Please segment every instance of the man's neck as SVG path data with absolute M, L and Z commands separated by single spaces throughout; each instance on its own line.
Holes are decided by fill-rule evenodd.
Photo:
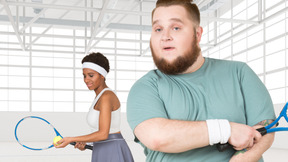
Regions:
M 201 68 L 205 61 L 205 59 L 202 55 L 202 53 L 200 53 L 195 63 L 191 66 L 184 72 L 182 73 L 184 74 L 188 73 L 192 73 L 196 71 Z

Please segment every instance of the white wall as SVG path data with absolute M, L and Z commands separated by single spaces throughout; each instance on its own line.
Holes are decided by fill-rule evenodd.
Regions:
M 85 134 L 90 132 L 90 130 L 86 123 L 86 113 L 48 113 L 6 112 L 0 112 L 0 162 L 52 162 L 50 161 L 57 162 L 90 162 L 91 158 L 91 154 L 90 150 L 82 151 L 75 149 L 71 146 L 69 146 L 63 149 L 58 149 L 52 148 L 48 150 L 40 151 L 32 151 L 22 147 L 16 141 L 14 135 L 14 129 L 18 121 L 23 117 L 31 115 L 40 116 L 46 119 L 54 125 L 60 133 L 64 136 L 72 136 Z M 275 140 L 271 148 L 264 154 L 264 158 L 266 162 L 282 162 L 287 161 L 286 155 L 288 154 L 288 132 L 277 132 Z M 144 162 L 145 158 L 142 147 L 138 144 L 134 143 L 134 137 L 132 132 L 127 122 L 125 113 L 122 113 L 121 131 L 129 146 L 132 152 L 135 162 Z M 285 104 L 275 105 L 275 111 L 277 117 Z M 288 126 L 282 119 L 280 125 Z

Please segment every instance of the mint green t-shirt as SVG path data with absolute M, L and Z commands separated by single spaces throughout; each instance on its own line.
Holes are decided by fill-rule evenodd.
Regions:
M 127 116 L 129 124 L 133 131 L 136 126 L 147 119 L 156 118 L 164 118 L 177 120 L 196 121 L 201 121 L 209 119 L 226 119 L 232 122 L 246 124 L 252 126 L 263 120 L 270 119 L 275 119 L 275 115 L 271 98 L 266 88 L 256 74 L 245 63 L 207 58 L 205 58 L 205 61 L 201 68 L 195 72 L 187 74 L 171 75 L 167 75 L 158 70 L 152 70 L 136 82 L 131 89 L 128 97 L 127 106 Z M 234 153 L 233 149 L 223 152 L 219 152 L 215 145 L 194 149 L 180 153 L 166 153 L 153 151 L 146 147 L 140 142 L 144 149 L 146 156 L 146 161 L 151 162 L 206 162 L 223 162 L 228 161 Z

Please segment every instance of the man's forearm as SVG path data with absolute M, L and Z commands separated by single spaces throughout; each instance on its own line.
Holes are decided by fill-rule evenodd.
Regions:
M 233 155 L 230 161 L 231 162 L 243 162 L 241 161 L 250 162 L 257 162 L 261 157 L 266 150 L 270 148 L 274 140 L 274 133 L 270 133 L 262 137 L 260 141 L 253 146 L 252 148 L 245 150 L 241 151 L 237 151 L 234 156 Z
M 208 133 L 207 126 L 205 121 L 188 121 L 172 120 L 161 118 L 154 118 L 143 122 L 136 127 L 134 132 L 138 139 L 147 147 L 152 150 L 164 152 L 169 153 L 175 153 L 187 151 L 196 148 L 207 146 L 209 143 Z
M 253 146 L 253 147 L 249 149 L 250 148 L 241 151 L 237 151 L 233 157 L 231 158 L 231 162 L 234 161 L 232 162 L 240 161 L 255 162 L 259 160 L 264 152 L 270 148 L 274 140 L 275 133 L 269 133 L 262 137 L 260 141 Z M 257 125 L 253 126 L 256 129 L 267 125 L 273 122 L 273 120 L 265 120 L 263 121 L 258 123 Z
M 189 121 L 173 120 L 162 118 L 152 118 L 154 119 L 149 119 L 139 124 L 134 130 L 136 136 L 144 145 L 150 149 L 155 151 L 159 151 L 169 153 L 177 153 L 186 151 L 197 148 L 203 147 L 209 145 L 209 135 L 207 126 L 206 121 Z M 231 130 L 231 136 L 229 139 L 229 143 L 239 150 L 241 150 L 248 147 L 252 147 L 254 144 L 254 142 L 258 142 L 259 139 L 262 138 L 261 134 L 253 128 L 249 126 L 242 124 L 230 122 Z M 214 136 L 213 131 L 211 136 Z

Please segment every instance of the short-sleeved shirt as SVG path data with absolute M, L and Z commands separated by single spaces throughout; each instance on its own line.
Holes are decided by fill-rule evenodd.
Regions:
M 275 119 L 275 115 L 271 98 L 266 88 L 259 78 L 247 64 L 240 62 L 205 58 L 205 61 L 201 68 L 192 73 L 175 75 L 167 75 L 158 70 L 153 70 L 149 72 L 136 82 L 131 89 L 128 97 L 127 106 L 127 114 L 128 122 L 133 131 L 138 124 L 148 119 L 155 118 L 164 118 L 176 120 L 195 121 L 203 121 L 209 119 L 226 119 L 232 122 L 245 124 L 252 126 L 263 120 L 270 119 Z M 147 158 L 146 161 L 153 162 L 163 161 L 168 162 L 214 161 L 228 161 L 235 152 L 232 148 L 224 152 L 219 152 L 215 145 L 189 150 L 185 152 L 175 154 L 171 153 L 165 153 L 151 150 L 145 146 L 140 142 L 143 147 Z

